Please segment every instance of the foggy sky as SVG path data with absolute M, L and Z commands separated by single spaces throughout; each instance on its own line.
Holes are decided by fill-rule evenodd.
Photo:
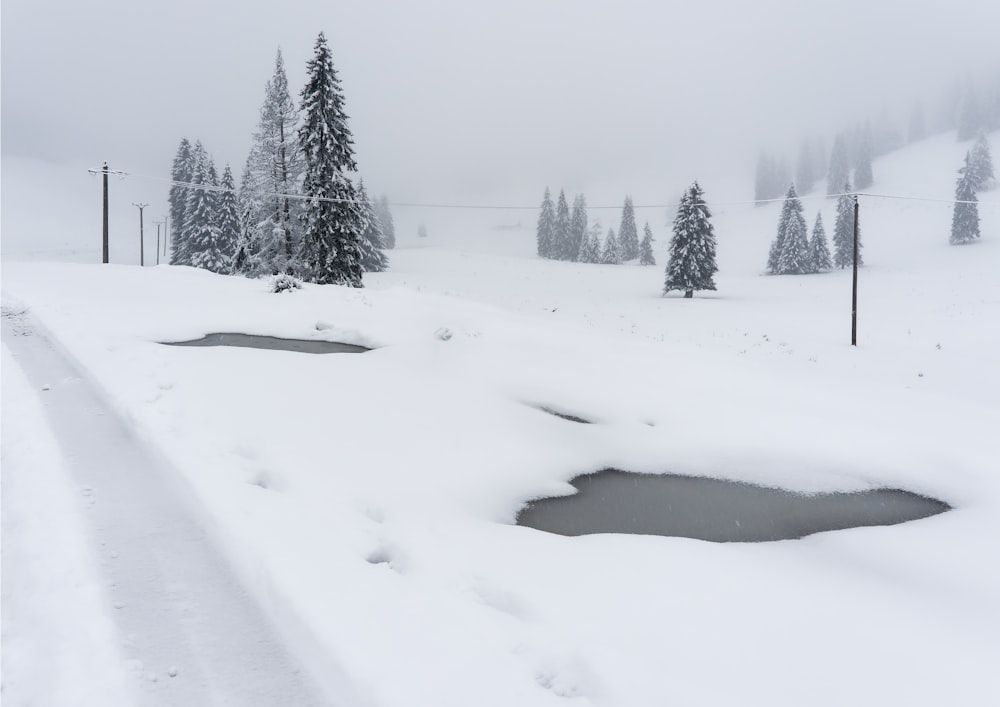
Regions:
M 239 176 L 278 46 L 282 48 L 296 104 L 317 33 L 325 30 L 342 81 L 361 174 L 375 192 L 388 191 L 395 199 L 445 201 L 537 199 L 545 184 L 571 191 L 613 185 L 618 193 L 653 199 L 706 173 L 746 173 L 749 158 L 762 146 L 793 153 L 802 136 L 818 134 L 829 138 L 847 122 L 876 116 L 883 108 L 898 116 L 901 129 L 914 99 L 937 100 L 957 78 L 1000 67 L 1000 3 L 993 0 L 845 0 L 820 3 L 813 0 L 703 0 L 697 3 L 635 0 L 357 0 L 228 1 L 61 0 L 4 0 L 2 11 L 2 153 L 97 166 L 103 160 L 132 173 L 166 177 L 180 137 L 202 140 L 221 168 L 228 161 Z M 165 187 L 152 187 L 157 198 L 165 198 Z

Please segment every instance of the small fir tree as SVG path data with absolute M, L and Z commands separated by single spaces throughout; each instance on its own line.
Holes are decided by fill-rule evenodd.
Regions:
M 588 221 L 585 196 L 582 194 L 575 196 L 570 221 L 570 239 L 562 246 L 560 258 L 564 260 L 576 260 L 587 232 L 587 225 Z
M 818 211 L 809 245 L 809 254 L 810 272 L 816 273 L 826 271 L 833 268 L 832 261 L 822 220 L 822 215 Z
M 620 264 L 622 260 L 619 243 L 613 228 L 609 228 L 606 238 L 601 258 L 602 264 Z
M 189 189 L 185 184 L 193 181 L 195 163 L 192 146 L 187 138 L 182 138 L 172 165 L 171 176 L 172 184 L 169 191 L 169 206 L 170 222 L 173 229 L 174 237 L 172 241 L 171 263 L 178 264 L 177 259 L 179 255 L 177 245 L 178 237 L 182 230 L 185 220 L 185 211 Z
M 839 194 L 841 186 L 849 180 L 850 160 L 845 134 L 838 134 L 836 138 L 831 152 L 827 175 L 827 195 Z
M 952 226 L 949 241 L 952 245 L 957 245 L 971 243 L 980 237 L 980 230 L 976 192 L 968 169 L 958 179 L 956 190 Z
M 257 267 L 256 253 L 259 241 L 257 231 L 257 215 L 260 209 L 259 198 L 259 190 L 255 184 L 250 159 L 248 159 L 241 177 L 240 187 L 237 199 L 239 218 L 239 233 L 232 261 L 232 270 L 233 274 L 255 275 Z
M 594 222 L 588 230 L 588 235 L 584 238 L 584 243 L 578 256 L 578 261 L 582 263 L 588 263 L 593 264 L 600 263 L 602 259 L 601 238 L 601 232 L 602 228 L 600 222 Z
M 384 247 L 387 249 L 394 249 L 396 244 L 394 221 L 387 196 L 383 195 L 375 201 L 375 212 L 382 231 Z
M 851 193 L 851 183 L 845 183 L 842 195 L 838 198 L 836 219 L 833 240 L 834 249 L 833 260 L 833 265 L 841 269 L 852 266 L 854 257 L 854 238 L 855 216 L 854 197 Z M 860 224 L 858 224 L 858 267 L 863 265 L 861 233 Z
M 715 290 L 714 275 L 717 270 L 716 259 L 716 242 L 709 209 L 703 198 L 703 192 L 696 180 L 681 199 L 673 225 L 673 236 L 670 243 L 663 295 L 675 290 L 684 291 L 684 298 L 692 298 L 694 290 Z
M 554 205 L 552 201 L 549 189 L 546 187 L 542 203 L 536 231 L 537 253 L 539 257 L 550 258 L 555 236 L 555 222 L 556 218 Z
M 795 190 L 795 186 L 791 185 L 786 195 L 778 228 L 776 255 L 776 267 L 775 272 L 779 274 L 803 274 L 810 272 L 808 233 L 807 227 L 803 214 L 803 208 Z
M 217 215 L 217 192 L 209 189 L 201 188 L 191 190 L 185 210 L 186 216 L 184 235 L 188 260 L 187 264 L 219 273 L 227 272 L 229 259 L 224 255 Z M 196 167 L 195 182 L 210 187 L 210 163 L 203 162 Z
M 648 221 L 644 227 L 644 236 L 640 245 L 640 265 L 647 266 L 656 264 L 655 258 L 653 252 L 653 244 L 654 240 Z
M 230 166 L 227 164 L 224 170 L 220 184 L 221 190 L 217 195 L 218 203 L 217 213 L 221 252 L 225 261 L 225 272 L 231 272 L 233 259 L 240 236 L 240 208 L 234 180 Z
M 373 207 L 367 195 L 363 182 L 359 179 L 358 198 L 363 224 L 362 232 L 359 242 L 361 257 L 361 264 L 364 272 L 385 272 L 388 268 L 388 259 L 383 251 L 383 237 L 381 227 Z
M 305 117 L 298 135 L 304 161 L 304 177 L 302 192 L 307 198 L 305 212 L 301 218 L 304 226 L 302 251 L 308 278 L 315 283 L 363 287 L 359 240 L 365 227 L 353 183 L 346 174 L 358 170 L 354 158 L 352 134 L 348 127 L 343 95 L 324 33 L 320 33 L 317 39 L 313 58 L 307 64 L 307 83 L 302 92 L 301 114 Z
M 555 213 L 554 235 L 549 257 L 553 259 L 563 259 L 563 251 L 568 248 L 571 240 L 571 215 L 565 193 L 561 188 L 556 204 Z
M 618 245 L 620 252 L 622 261 L 630 261 L 639 257 L 639 246 L 638 233 L 635 218 L 633 201 L 630 196 L 625 199 L 623 208 L 620 227 L 618 233 Z
M 995 186 L 995 179 L 994 168 L 987 134 L 981 130 L 977 135 L 967 155 L 966 165 L 963 169 L 969 174 L 973 189 L 977 191 L 988 190 Z

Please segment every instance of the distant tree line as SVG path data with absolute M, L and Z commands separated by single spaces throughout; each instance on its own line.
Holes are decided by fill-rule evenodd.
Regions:
M 181 140 L 172 167 L 169 201 L 173 231 L 171 263 L 248 276 L 288 274 L 316 283 L 362 287 L 362 273 L 384 271 L 389 265 L 384 251 L 395 246 L 394 224 L 386 196 L 370 200 L 362 180 L 353 178 L 357 171 L 352 136 L 344 109 L 344 97 L 326 40 L 322 32 L 316 41 L 314 55 L 307 65 L 307 80 L 297 107 L 290 95 L 282 54 L 278 50 L 273 77 L 266 83 L 264 100 L 238 189 L 228 164 L 219 179 L 213 161 L 200 141 Z
M 561 189 L 557 201 L 553 203 L 550 190 L 546 187 L 542 203 L 536 231 L 537 254 L 542 258 L 586 263 L 617 264 L 638 259 L 640 265 L 655 265 L 652 244 L 654 240 L 649 224 L 645 223 L 643 239 L 639 240 L 635 218 L 634 207 L 631 197 L 625 198 L 618 234 L 610 227 L 602 243 L 602 228 L 598 221 L 588 226 L 586 198 L 582 194 L 575 196 L 571 210 L 564 193 Z

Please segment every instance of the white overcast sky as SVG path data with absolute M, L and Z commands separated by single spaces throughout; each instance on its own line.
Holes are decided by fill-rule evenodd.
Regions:
M 326 32 L 344 88 L 361 172 L 376 191 L 387 190 L 395 199 L 456 200 L 536 197 L 546 184 L 572 191 L 612 183 L 621 193 L 672 188 L 706 172 L 747 170 L 747 157 L 766 145 L 793 151 L 803 135 L 831 135 L 841 125 L 891 109 L 904 119 L 914 98 L 936 99 L 960 78 L 1000 70 L 1000 3 L 996 0 L 700 0 L 692 3 L 661 0 L 285 0 L 280 2 L 197 0 L 4 0 L 2 8 L 2 153 L 97 166 L 103 160 L 134 173 L 166 176 L 180 137 L 200 138 L 219 163 L 231 162 L 238 177 L 278 46 L 284 51 L 291 86 L 297 95 L 318 31 Z

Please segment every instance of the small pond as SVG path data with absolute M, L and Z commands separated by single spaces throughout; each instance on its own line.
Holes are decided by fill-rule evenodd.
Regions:
M 371 350 L 365 347 L 337 342 L 290 339 L 238 333 L 211 333 L 200 339 L 177 342 L 161 342 L 168 345 L 177 346 L 219 346 L 242 347 L 271 350 L 277 350 L 316 354 L 333 353 L 363 353 Z
M 606 533 L 657 535 L 694 538 L 714 542 L 758 542 L 800 538 L 813 533 L 865 526 L 892 525 L 949 511 L 950 506 L 940 501 L 897 489 L 878 489 L 859 492 L 804 495 L 782 490 L 717 479 L 674 475 L 651 475 L 609 470 L 576 477 L 571 483 L 579 492 L 570 496 L 534 500 L 521 510 L 517 518 L 518 525 L 567 536 Z

